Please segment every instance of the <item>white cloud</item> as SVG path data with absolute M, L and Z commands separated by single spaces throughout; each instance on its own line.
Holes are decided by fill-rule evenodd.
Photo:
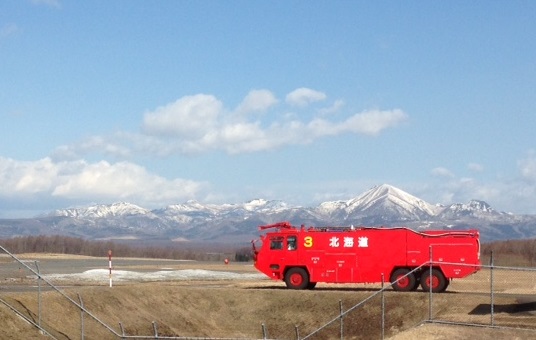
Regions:
M 286 101 L 289 105 L 303 107 L 313 102 L 321 101 L 325 100 L 327 96 L 322 92 L 314 90 L 307 88 L 299 88 L 289 93 L 286 97 Z
M 335 113 L 339 111 L 343 108 L 345 104 L 344 101 L 339 99 L 340 100 L 336 100 L 330 107 L 323 108 L 319 110 L 319 113 L 322 115 L 327 115 Z
M 218 124 L 218 119 L 222 112 L 223 106 L 221 102 L 211 95 L 199 94 L 192 96 L 187 96 L 180 99 L 173 103 L 158 108 L 153 112 L 146 113 L 143 122 L 143 130 L 150 135 L 172 135 L 178 137 L 197 137 L 202 136 L 208 132 Z
M 368 110 L 336 121 L 334 117 L 326 117 L 322 111 L 308 120 L 296 118 L 283 108 L 280 112 L 271 109 L 278 101 L 271 92 L 266 90 L 254 90 L 249 92 L 235 111 L 226 110 L 222 102 L 212 95 L 202 94 L 182 97 L 174 102 L 157 108 L 153 111 L 144 114 L 140 133 L 121 131 L 109 136 L 94 136 L 73 144 L 58 147 L 52 155 L 53 161 L 68 161 L 84 158 L 90 154 L 106 157 L 111 156 L 118 160 L 129 159 L 137 154 L 146 154 L 159 157 L 165 157 L 175 154 L 198 154 L 217 150 L 221 150 L 231 154 L 256 152 L 276 149 L 289 145 L 303 145 L 311 143 L 317 139 L 345 134 L 358 134 L 375 136 L 386 129 L 395 127 L 406 121 L 408 117 L 401 109 L 387 110 Z M 262 117 L 245 113 L 269 110 L 269 114 Z M 333 107 L 338 109 L 343 105 L 342 101 L 336 101 Z M 307 98 L 313 98 L 315 92 L 320 98 L 319 92 L 312 91 Z
M 475 172 L 483 172 L 484 170 L 484 166 L 480 164 L 476 163 L 469 163 L 468 166 L 467 166 L 470 171 Z
M 236 110 L 240 114 L 255 112 L 261 112 L 265 111 L 279 102 L 272 92 L 268 90 L 251 90 L 248 94 L 239 105 Z
M 354 115 L 341 122 L 334 122 L 320 118 L 316 118 L 307 124 L 308 133 L 314 136 L 332 136 L 347 133 L 352 133 L 370 135 L 378 135 L 381 131 L 391 127 L 393 127 L 403 122 L 407 119 L 407 115 L 402 110 L 394 109 L 396 110 L 378 111 L 380 110 L 367 111 L 360 113 Z
M 112 140 L 117 137 L 92 136 L 76 144 L 63 145 L 56 148 L 51 157 L 55 160 L 71 160 L 76 159 L 83 155 L 91 153 L 97 153 L 122 159 L 127 158 L 131 155 L 131 150 L 117 141 Z
M 449 170 L 443 167 L 437 167 L 431 170 L 432 175 L 439 177 L 446 177 L 451 178 L 455 177 L 453 173 Z
M 72 200 L 81 201 L 109 201 L 124 200 L 150 206 L 158 206 L 197 197 L 205 187 L 205 183 L 182 179 L 167 179 L 148 172 L 144 167 L 128 162 L 120 162 L 112 164 L 105 161 L 90 163 L 82 160 L 65 162 L 55 162 L 48 158 L 30 162 L 17 161 L 12 159 L 0 158 L 0 196 L 8 198 L 30 196 L 38 194 L 67 201 Z
M 340 135 L 346 133 L 354 133 L 370 135 L 376 135 L 384 129 L 395 126 L 406 119 L 406 114 L 399 110 L 379 111 L 359 113 L 341 122 L 334 122 L 318 118 L 314 119 L 308 123 L 296 120 L 284 122 L 275 122 L 267 128 L 262 129 L 259 124 L 247 124 L 240 126 L 224 126 L 214 141 L 213 147 L 220 147 L 231 153 L 259 151 L 273 149 L 288 145 L 308 144 L 321 137 Z
M 175 102 L 158 108 L 154 111 L 145 114 L 142 129 L 147 134 L 136 137 L 130 136 L 130 142 L 154 154 L 167 155 L 177 152 L 187 154 L 200 153 L 212 150 L 223 150 L 229 153 L 254 152 L 275 149 L 286 145 L 307 144 L 318 138 L 349 133 L 369 135 L 374 136 L 388 128 L 394 127 L 407 120 L 408 116 L 401 110 L 371 110 L 355 114 L 341 121 L 335 121 L 324 118 L 314 117 L 309 121 L 290 119 L 287 113 L 272 112 L 260 122 L 259 117 L 245 115 L 245 113 L 269 110 L 278 101 L 271 92 L 266 90 L 252 90 L 244 99 L 234 112 L 225 110 L 222 102 L 213 96 L 202 94 L 180 98 Z M 319 92 L 302 88 L 291 93 L 292 103 L 304 102 L 323 99 L 325 95 Z M 107 146 L 110 152 L 129 154 L 128 150 L 120 147 L 117 143 L 111 144 L 100 143 L 101 147 Z M 343 104 L 338 101 L 334 106 L 339 107 Z M 101 141 L 97 138 L 91 145 Z
M 536 184 L 536 152 L 532 150 L 530 152 L 529 150 L 527 157 L 518 161 L 518 164 L 519 168 L 522 178 L 535 184 Z
M 359 133 L 369 135 L 376 135 L 388 128 L 396 126 L 407 120 L 408 116 L 400 109 L 383 111 L 377 110 L 366 111 L 352 116 L 341 126 L 341 131 L 346 132 Z
M 0 195 L 5 196 L 13 195 L 17 196 L 36 193 L 50 190 L 52 186 L 51 179 L 57 176 L 58 170 L 49 158 L 45 158 L 34 162 L 20 161 L 0 157 Z
M 445 204 L 458 203 L 466 203 L 470 200 L 474 199 L 486 201 L 496 210 L 513 212 L 518 214 L 525 213 L 536 213 L 536 209 L 533 204 L 536 200 L 536 155 L 534 151 L 529 151 L 526 156 L 518 161 L 518 174 L 510 177 L 499 176 L 488 180 L 484 180 L 480 177 L 458 177 L 449 170 L 442 167 L 432 169 L 432 175 L 436 176 L 437 180 L 427 185 L 426 189 L 422 190 L 422 198 L 434 203 L 441 203 Z M 484 166 L 471 163 L 468 170 L 473 171 L 480 171 Z

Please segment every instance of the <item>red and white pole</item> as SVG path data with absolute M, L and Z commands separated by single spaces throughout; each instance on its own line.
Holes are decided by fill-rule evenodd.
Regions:
M 112 250 L 109 250 L 108 254 L 109 258 L 109 287 L 112 287 Z

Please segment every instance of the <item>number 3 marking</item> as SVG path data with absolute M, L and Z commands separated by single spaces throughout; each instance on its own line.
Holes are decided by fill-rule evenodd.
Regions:
M 308 248 L 312 247 L 313 245 L 313 238 L 310 236 L 306 236 L 304 239 L 304 246 Z

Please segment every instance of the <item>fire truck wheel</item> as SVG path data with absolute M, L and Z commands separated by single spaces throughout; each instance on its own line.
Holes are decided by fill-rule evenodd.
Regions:
M 411 291 L 416 291 L 420 285 L 420 277 L 417 277 L 417 275 L 416 275 L 416 279 L 414 284 L 412 288 L 411 287 Z
M 416 279 L 414 274 L 409 272 L 411 271 L 405 268 L 401 268 L 394 271 L 391 276 L 390 280 L 392 284 L 393 289 L 396 291 L 410 291 L 416 289 Z
M 447 287 L 447 281 L 445 277 L 441 271 L 437 269 L 432 269 L 432 274 L 430 278 L 430 270 L 426 270 L 422 273 L 420 281 L 421 281 L 421 286 L 424 291 L 427 292 L 432 288 L 432 292 L 436 293 L 445 291 Z
M 309 278 L 308 274 L 305 269 L 296 267 L 295 267 L 288 270 L 285 276 L 285 282 L 288 288 L 293 289 L 305 289 L 309 284 Z

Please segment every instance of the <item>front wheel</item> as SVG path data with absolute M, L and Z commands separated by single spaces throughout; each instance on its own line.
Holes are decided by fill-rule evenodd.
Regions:
M 441 271 L 437 269 L 432 269 L 430 274 L 430 270 L 426 270 L 422 273 L 420 281 L 422 289 L 426 292 L 430 291 L 430 287 L 432 290 L 432 292 L 436 293 L 445 291 L 448 285 L 447 280 Z
M 416 287 L 416 279 L 414 274 L 409 271 L 411 270 L 404 268 L 399 268 L 392 273 L 390 279 L 392 286 L 395 291 L 413 291 Z
M 306 270 L 302 268 L 294 267 L 295 268 L 290 268 L 287 272 L 285 276 L 285 280 L 286 286 L 290 289 L 304 289 L 308 287 L 309 283 L 309 276 Z

